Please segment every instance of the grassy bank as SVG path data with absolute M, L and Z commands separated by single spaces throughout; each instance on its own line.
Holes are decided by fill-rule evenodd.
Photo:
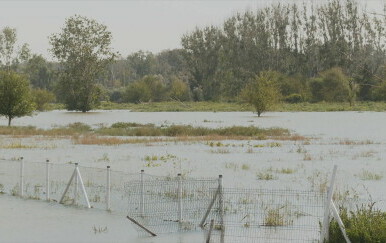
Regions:
M 100 109 L 106 110 L 119 109 L 125 109 L 138 112 L 176 112 L 180 111 L 189 112 L 197 111 L 220 112 L 247 111 L 254 111 L 253 107 L 247 104 L 236 103 L 214 102 L 160 102 L 136 104 L 121 104 L 105 102 L 101 105 Z M 273 111 L 282 112 L 294 112 L 298 111 L 307 112 L 317 112 L 340 111 L 386 111 L 386 102 L 358 102 L 351 106 L 347 103 L 328 103 L 324 102 L 316 103 L 310 103 L 306 102 L 296 104 L 282 103 L 273 108 Z
M 156 102 L 136 104 L 130 103 L 121 103 L 103 102 L 97 109 L 104 110 L 130 110 L 136 112 L 225 112 L 248 111 L 253 112 L 254 110 L 253 106 L 246 104 L 234 102 L 178 102 L 173 101 L 169 102 Z M 324 102 L 316 103 L 311 103 L 305 102 L 296 104 L 282 103 L 277 105 L 271 110 L 278 112 L 294 112 L 298 111 L 305 112 L 317 112 L 340 111 L 386 111 L 386 102 L 356 102 L 355 105 L 351 106 L 347 103 L 328 103 Z M 56 109 L 60 110 L 64 109 L 64 105 L 60 104 L 50 104 L 50 110 Z

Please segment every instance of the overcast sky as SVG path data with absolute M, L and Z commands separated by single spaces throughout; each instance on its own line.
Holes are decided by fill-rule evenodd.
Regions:
M 180 48 L 180 39 L 182 35 L 192 30 L 197 26 L 205 26 L 210 24 L 219 25 L 227 18 L 238 12 L 242 12 L 246 10 L 254 10 L 272 3 L 283 2 L 276 0 L 200 0 L 193 1 L 185 0 L 166 1 L 162 0 L 147 1 L 143 0 L 69 0 L 65 1 L 55 0 L 0 0 L 0 29 L 9 26 L 17 29 L 19 42 L 27 42 L 34 53 L 42 54 L 47 58 L 51 59 L 49 52 L 48 36 L 53 33 L 59 33 L 64 24 L 65 19 L 76 14 L 93 18 L 106 25 L 113 35 L 113 48 L 125 57 L 130 53 L 140 50 L 145 50 L 156 52 L 166 49 Z M 383 9 L 384 0 L 361 0 L 366 3 L 371 11 Z M 300 3 L 304 0 L 286 0 L 285 2 L 295 2 Z M 314 4 L 325 0 L 313 0 Z

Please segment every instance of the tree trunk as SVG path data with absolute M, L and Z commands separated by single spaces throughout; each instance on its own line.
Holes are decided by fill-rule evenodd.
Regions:
M 8 126 L 11 126 L 11 122 L 12 118 L 10 117 L 8 117 Z

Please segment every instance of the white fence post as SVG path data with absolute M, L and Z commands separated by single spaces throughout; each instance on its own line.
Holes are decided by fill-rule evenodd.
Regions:
M 336 175 L 337 169 L 337 165 L 334 165 L 333 172 L 331 178 L 330 184 L 328 190 L 327 196 L 327 200 L 325 204 L 324 213 L 323 226 L 322 224 L 321 237 L 320 242 L 324 243 L 322 242 L 328 241 L 329 237 L 329 233 L 330 215 L 330 207 L 333 195 L 334 190 L 334 186 Z
M 20 157 L 20 196 L 23 197 L 24 195 L 24 162 L 23 157 Z
M 110 210 L 111 208 L 111 195 L 110 197 L 111 193 L 111 171 L 110 166 L 107 166 L 107 176 L 106 193 L 106 210 Z
M 74 179 L 75 179 L 74 184 L 74 204 L 76 204 L 77 197 L 78 193 L 78 176 L 76 175 Z M 78 171 L 78 163 L 75 163 L 75 170 Z
M 178 198 L 178 222 L 181 223 L 182 221 L 182 177 L 180 173 L 178 175 L 178 196 L 177 194 Z
M 220 238 L 220 242 L 223 243 L 225 238 L 225 233 L 224 216 L 224 206 L 223 189 L 223 176 L 221 175 L 219 175 L 219 203 L 220 221 L 221 233 Z
M 140 183 L 141 189 L 140 187 L 141 192 L 140 199 L 140 216 L 143 217 L 144 217 L 144 170 L 141 170 L 140 175 L 140 181 L 141 185 Z
M 50 199 L 50 186 L 49 182 L 50 178 L 49 169 L 49 161 L 47 158 L 46 163 L 46 200 L 49 201 Z

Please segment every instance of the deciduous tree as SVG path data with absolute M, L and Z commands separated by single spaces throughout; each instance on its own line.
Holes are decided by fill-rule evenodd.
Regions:
M 25 77 L 18 74 L 12 71 L 0 71 L 0 115 L 5 116 L 8 120 L 8 126 L 10 126 L 12 119 L 23 116 L 32 114 L 34 108 L 34 103 L 32 97 L 30 93 L 29 81 Z
M 76 15 L 67 19 L 61 33 L 54 34 L 50 36 L 50 43 L 52 47 L 51 51 L 53 56 L 57 58 L 62 66 L 62 70 L 58 87 L 59 97 L 65 104 L 68 110 L 78 110 L 84 112 L 89 111 L 99 104 L 101 97 L 100 89 L 95 82 L 97 78 L 113 60 L 116 55 L 111 48 L 112 34 L 108 31 L 106 26 L 86 17 Z

